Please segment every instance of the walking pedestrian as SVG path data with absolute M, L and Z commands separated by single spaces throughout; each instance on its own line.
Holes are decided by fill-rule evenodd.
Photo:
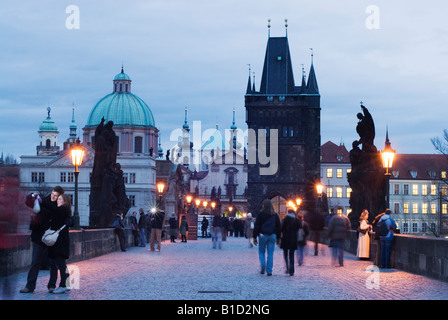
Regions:
M 254 225 L 255 223 L 251 213 L 249 212 L 246 217 L 245 222 L 245 234 L 248 240 L 249 244 L 249 248 L 252 248 L 253 246 L 253 235 Z
M 304 261 L 304 249 L 306 245 L 306 240 L 310 232 L 309 227 L 306 221 L 304 221 L 303 216 L 304 215 L 299 214 L 298 213 L 297 218 L 299 221 L 299 229 L 297 235 L 297 249 L 296 254 L 299 267 L 300 266 L 302 266 Z
M 119 242 L 121 251 L 126 253 L 125 238 L 124 231 L 123 214 L 119 211 L 116 215 L 112 225 L 114 229 L 114 233 L 117 235 Z
M 332 243 L 332 264 L 336 266 L 336 260 L 338 258 L 339 266 L 343 267 L 344 253 L 344 243 L 348 233 L 350 230 L 350 222 L 348 218 L 343 213 L 339 213 L 333 217 L 330 222 L 328 229 L 329 238 L 331 239 Z
M 309 225 L 312 232 L 312 239 L 314 242 L 314 255 L 317 256 L 318 254 L 318 246 L 320 239 L 320 234 L 324 227 L 324 217 L 318 212 L 313 212 L 309 214 Z
M 276 242 L 280 239 L 281 225 L 279 217 L 273 207 L 270 199 L 265 199 L 262 204 L 262 210 L 258 213 L 256 217 L 253 235 L 255 244 L 259 243 L 260 274 L 264 274 L 266 270 L 268 276 L 272 276 L 273 266 L 273 256 Z M 267 253 L 267 260 L 266 257 L 266 251 Z
M 173 211 L 170 216 L 169 221 L 170 231 L 169 229 L 170 236 L 170 240 L 172 243 L 176 243 L 175 239 L 177 238 L 178 232 L 178 228 L 179 224 L 175 214 Z
M 223 233 L 225 228 L 224 223 L 224 217 L 218 216 L 220 215 L 215 215 L 212 224 L 213 228 L 212 233 L 212 244 L 213 250 L 217 248 L 222 249 Z
M 140 246 L 142 247 L 146 247 L 146 233 L 147 221 L 147 217 L 142 208 L 140 208 L 139 211 L 140 216 L 139 219 L 138 225 L 140 237 Z
M 34 292 L 40 268 L 44 259 L 48 258 L 48 248 L 41 240 L 44 233 L 50 226 L 50 221 L 55 213 L 57 206 L 57 200 L 59 196 L 64 193 L 64 189 L 59 186 L 55 186 L 49 195 L 41 199 L 42 203 L 46 203 L 46 205 L 41 207 L 40 211 L 32 216 L 30 223 L 32 251 L 32 259 L 30 268 L 27 277 L 27 282 L 24 288 L 19 291 L 22 293 L 30 293 Z M 56 278 L 53 277 L 55 273 L 57 278 L 57 267 L 55 263 L 50 261 L 50 278 L 47 287 L 50 292 L 54 292 L 56 285 Z M 32 199 L 30 206 L 32 207 L 34 201 L 37 197 L 37 193 L 35 197 L 30 196 Z
M 187 220 L 185 215 L 184 214 L 181 218 L 180 226 L 181 242 L 187 242 L 186 232 L 188 231 L 188 225 Z
M 70 255 L 70 245 L 69 228 L 73 226 L 74 222 L 71 216 L 72 216 L 70 197 L 64 193 L 58 196 L 57 204 L 57 208 L 53 217 L 50 223 L 51 230 L 58 230 L 62 228 L 57 239 L 56 243 L 48 248 L 48 254 L 51 261 L 52 259 L 58 267 L 60 278 L 60 283 L 58 288 L 53 291 L 54 294 L 61 294 L 70 291 L 70 287 L 69 274 L 67 269 L 66 260 Z M 43 201 L 42 206 L 46 205 Z
M 134 246 L 139 246 L 140 244 L 139 231 L 137 219 L 137 212 L 135 211 L 134 210 L 132 214 L 129 218 L 129 222 L 131 226 L 133 237 L 134 242 Z
M 161 251 L 161 242 L 163 225 L 164 221 L 165 213 L 163 210 L 161 210 L 154 213 L 151 222 L 152 231 L 151 232 L 150 247 L 150 251 L 155 251 L 155 245 L 157 242 L 157 251 Z
M 207 232 L 209 224 L 209 223 L 208 219 L 204 216 L 202 221 L 201 224 L 202 237 L 205 238 L 207 238 Z
M 380 219 L 377 226 L 380 234 L 381 248 L 381 258 L 380 260 L 382 268 L 391 268 L 390 259 L 392 248 L 392 244 L 394 236 L 394 231 L 396 230 L 397 226 L 394 220 L 390 217 L 391 211 L 390 209 L 387 209 L 384 214 Z M 383 236 L 381 231 L 381 225 L 383 222 L 386 226 L 388 232 Z
M 369 232 L 371 228 L 367 221 L 369 214 L 368 210 L 364 209 L 360 216 L 360 224 L 358 228 L 358 240 L 357 253 L 357 257 L 361 259 L 368 259 L 370 254 L 370 236 Z
M 297 234 L 299 229 L 299 222 L 296 217 L 294 210 L 288 209 L 287 215 L 283 220 L 281 226 L 281 237 L 280 248 L 283 249 L 284 261 L 285 259 L 286 272 L 284 273 L 289 273 L 292 277 L 294 274 L 294 255 L 297 248 L 298 236 Z

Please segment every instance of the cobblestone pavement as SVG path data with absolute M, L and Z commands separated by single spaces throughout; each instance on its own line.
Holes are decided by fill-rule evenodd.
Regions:
M 249 248 L 245 238 L 228 237 L 221 249 L 213 249 L 211 239 L 201 239 L 194 241 L 171 243 L 167 240 L 163 243 L 161 252 L 151 252 L 146 248 L 136 247 L 128 248 L 127 252 L 116 252 L 84 261 L 68 264 L 71 273 L 72 291 L 59 295 L 47 293 L 48 271 L 41 271 L 39 277 L 36 289 L 33 294 L 22 294 L 18 291 L 25 286 L 27 271 L 2 279 L 2 299 L 25 300 L 267 300 L 404 300 L 448 300 L 448 283 L 394 269 L 383 270 L 371 269 L 371 261 L 359 261 L 355 256 L 345 252 L 344 267 L 332 267 L 330 249 L 325 245 L 320 245 L 318 257 L 311 254 L 313 242 L 308 242 L 304 265 L 297 268 L 294 276 L 285 273 L 282 249 L 276 247 L 275 252 L 273 277 L 259 274 L 258 247 Z

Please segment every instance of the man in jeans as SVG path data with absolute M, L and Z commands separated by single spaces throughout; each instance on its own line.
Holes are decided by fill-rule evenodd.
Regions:
M 386 224 L 389 231 L 386 236 L 380 236 L 381 248 L 380 264 L 382 268 L 390 268 L 390 258 L 392 246 L 394 235 L 394 231 L 396 230 L 397 226 L 394 220 L 390 217 L 391 211 L 390 209 L 387 209 L 384 214 L 381 218 L 378 223 L 382 222 L 383 220 Z
M 158 212 L 154 213 L 152 217 L 151 218 L 151 225 L 152 229 L 150 237 L 151 238 L 150 247 L 150 251 L 155 251 L 155 242 L 157 241 L 158 244 L 157 251 L 160 251 L 161 247 L 161 238 L 164 219 L 165 214 L 163 210 Z

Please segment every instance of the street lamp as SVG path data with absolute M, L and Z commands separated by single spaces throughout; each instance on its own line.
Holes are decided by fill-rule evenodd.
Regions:
M 323 190 L 323 185 L 319 183 L 319 184 L 316 185 L 317 193 L 319 198 L 323 197 L 322 196 Z
M 75 190 L 74 213 L 74 229 L 79 229 L 80 227 L 80 222 L 78 208 L 78 180 L 79 172 L 78 168 L 82 163 L 84 155 L 85 152 L 80 143 L 80 139 L 77 139 L 75 145 L 70 149 L 72 163 L 75 167 L 74 175 L 75 177 Z
M 386 170 L 385 174 L 387 178 L 386 195 L 387 199 L 386 202 L 387 208 L 389 208 L 390 196 L 390 180 L 391 174 L 389 171 L 392 167 L 395 155 L 395 150 L 391 149 L 391 144 L 388 137 L 388 131 L 387 129 L 386 134 L 385 148 L 381 153 L 383 165 L 383 166 Z
M 301 205 L 302 199 L 300 198 L 296 198 L 296 203 L 298 207 Z
M 159 207 L 162 207 L 162 196 L 165 186 L 165 184 L 161 182 L 157 184 L 157 188 L 159 195 Z

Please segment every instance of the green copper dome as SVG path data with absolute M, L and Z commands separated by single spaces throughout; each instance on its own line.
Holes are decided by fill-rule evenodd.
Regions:
M 141 98 L 130 92 L 130 87 L 131 81 L 128 75 L 123 72 L 123 69 L 114 79 L 114 92 L 105 96 L 100 100 L 99 100 L 90 113 L 87 122 L 86 127 L 97 127 L 101 121 L 102 117 L 104 117 L 106 122 L 113 121 L 115 127 L 155 127 L 154 117 L 149 107 Z
M 50 114 L 51 109 L 49 106 L 47 109 L 48 115 L 47 117 L 42 123 L 39 127 L 39 131 L 59 132 L 58 131 L 58 129 L 53 120 L 51 119 Z

